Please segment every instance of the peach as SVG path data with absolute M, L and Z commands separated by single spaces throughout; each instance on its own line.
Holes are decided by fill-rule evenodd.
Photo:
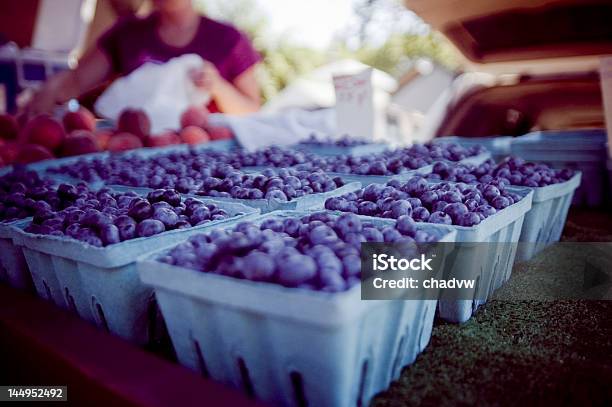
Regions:
M 159 147 L 179 144 L 181 143 L 181 139 L 175 132 L 171 131 L 167 131 L 157 135 L 151 135 L 145 139 L 145 146 L 150 147 Z
M 125 132 L 121 132 L 113 135 L 108 142 L 107 146 L 107 150 L 114 152 L 126 151 L 129 150 L 144 147 L 140 138 L 130 133 Z
M 60 147 L 65 137 L 65 133 L 62 125 L 51 117 L 47 115 L 39 115 L 29 121 L 23 129 L 24 134 L 22 140 L 27 143 L 38 144 L 52 151 Z
M 131 109 L 129 108 L 122 111 L 118 120 L 117 131 L 120 132 L 126 132 L 136 136 L 142 140 L 150 134 L 151 123 L 145 111 L 138 109 Z
M 68 135 L 62 146 L 61 151 L 61 156 L 69 156 L 86 154 L 98 152 L 99 150 L 96 138 L 90 131 L 84 130 L 76 130 Z
M 212 140 L 222 140 L 231 139 L 234 137 L 233 133 L 230 128 L 226 127 L 218 126 L 210 126 L 206 128 L 206 129 L 210 136 L 211 141 Z
M 204 107 L 191 106 L 181 114 L 180 120 L 181 128 L 185 128 L 189 126 L 196 126 L 204 128 L 208 122 L 209 111 Z
M 188 126 L 182 129 L 180 133 L 180 137 L 183 142 L 187 144 L 193 145 L 202 143 L 210 141 L 210 138 L 207 132 L 203 129 L 199 127 L 195 126 Z
M 12 141 L 4 142 L 2 146 L 0 146 L 0 155 L 5 163 L 5 164 L 9 165 L 15 162 L 19 153 L 20 147 L 21 149 L 21 144 L 17 142 Z
M 0 117 L 0 139 L 11 140 L 17 139 L 19 131 L 19 125 L 16 118 L 10 115 L 6 114 L 2 114 Z
M 112 131 L 108 130 L 99 130 L 94 133 L 99 150 L 103 151 L 107 149 L 107 146 L 109 141 L 113 134 Z
M 41 145 L 37 144 L 23 144 L 19 150 L 18 154 L 15 161 L 21 164 L 26 164 L 43 160 L 55 158 L 52 152 L 47 148 Z
M 64 115 L 63 120 L 63 124 L 66 131 L 70 132 L 74 130 L 87 130 L 91 131 L 95 130 L 96 123 L 95 116 L 87 109 L 81 106 L 77 111 L 73 112 L 68 112 Z

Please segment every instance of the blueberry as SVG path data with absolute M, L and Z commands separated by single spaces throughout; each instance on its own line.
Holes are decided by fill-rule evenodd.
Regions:
M 261 223 L 260 229 L 263 230 L 268 229 L 277 232 L 283 232 L 284 230 L 284 222 L 282 219 L 278 218 L 268 218 Z
M 119 229 L 113 224 L 103 224 L 99 229 L 99 236 L 104 245 L 109 245 L 117 243 L 121 241 Z
M 347 278 L 351 276 L 359 276 L 361 272 L 361 260 L 359 256 L 355 254 L 349 254 L 342 259 L 343 269 L 343 275 Z
M 378 209 L 377 205 L 373 202 L 369 201 L 362 201 L 362 202 L 358 204 L 358 212 L 360 215 L 371 216 L 376 216 Z
M 99 237 L 92 235 L 86 235 L 78 238 L 80 240 L 92 246 L 98 247 L 102 247 L 103 246 L 103 242 L 102 241 Z
M 129 209 L 128 214 L 131 217 L 139 221 L 147 219 L 152 215 L 153 209 L 149 203 L 145 201 L 138 201 Z
M 452 224 L 452 220 L 450 216 L 443 212 L 439 211 L 435 212 L 433 212 L 430 216 L 428 220 L 429 223 L 434 223 L 451 225 Z
M 63 200 L 70 201 L 74 201 L 78 196 L 78 192 L 76 188 L 72 185 L 66 184 L 62 184 L 58 186 L 57 193 L 59 197 Z
M 338 238 L 336 234 L 333 229 L 326 225 L 315 226 L 310 232 L 309 237 L 313 245 L 322 244 L 329 244 L 336 241 Z
M 469 213 L 464 213 L 458 220 L 457 224 L 461 226 L 464 226 L 469 227 L 474 226 L 480 223 L 481 222 L 481 218 L 480 217 L 477 213 L 473 212 L 467 212 Z
M 278 280 L 282 285 L 293 287 L 304 283 L 314 278 L 317 272 L 317 267 L 315 262 L 311 257 L 299 254 L 295 255 L 289 256 L 284 260 L 284 267 L 279 270 Z
M 510 202 L 509 199 L 503 196 L 496 196 L 491 202 L 491 204 L 495 209 L 500 210 L 510 206 Z
M 358 216 L 351 214 L 341 214 L 336 220 L 336 226 L 341 235 L 344 236 L 348 235 L 350 233 L 357 233 L 361 232 L 362 228 L 362 223 Z
M 373 227 L 364 227 L 362 231 L 362 234 L 364 238 L 365 238 L 367 242 L 384 242 L 384 237 L 382 233 L 377 229 Z
M 173 190 L 167 190 L 163 193 L 162 198 L 163 200 L 172 206 L 175 207 L 181 203 L 181 199 L 180 194 Z
M 161 233 L 165 231 L 165 226 L 161 221 L 153 219 L 144 219 L 137 225 L 136 232 L 139 237 L 147 237 L 155 235 Z
M 461 203 L 451 203 L 453 204 L 448 204 L 444 210 L 444 212 L 450 216 L 456 224 L 457 222 L 458 224 L 458 220 L 465 214 L 469 212 L 469 210 L 465 204 Z
M 327 292 L 338 292 L 342 291 L 346 289 L 346 284 L 340 273 L 334 271 L 324 270 L 319 271 L 319 282 L 321 286 L 321 290 Z
M 275 189 L 273 190 L 268 190 L 268 192 L 266 192 L 265 197 L 267 199 L 271 199 L 276 200 L 281 202 L 285 202 L 289 200 L 288 199 L 284 192 L 280 190 Z
M 178 215 L 171 209 L 163 207 L 159 207 L 154 210 L 151 219 L 157 220 L 163 223 L 166 229 L 173 229 L 176 225 L 179 220 Z
M 81 221 L 82 224 L 86 226 L 100 229 L 104 225 L 111 224 L 113 223 L 112 218 L 108 215 L 94 209 L 88 209 L 85 213 Z
M 400 232 L 396 229 L 392 227 L 385 227 L 382 231 L 384 239 L 384 242 L 393 242 L 401 238 L 402 236 Z
M 462 202 L 462 197 L 460 193 L 452 191 L 448 191 L 442 195 L 441 199 L 449 203 L 455 203 Z
M 409 236 L 413 236 L 417 229 L 414 220 L 409 216 L 405 215 L 399 217 L 396 222 L 395 228 L 403 235 Z

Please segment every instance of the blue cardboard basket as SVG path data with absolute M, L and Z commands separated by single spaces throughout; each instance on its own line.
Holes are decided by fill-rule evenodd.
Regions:
M 580 186 L 582 174 L 578 173 L 566 182 L 537 188 L 529 188 L 534 190 L 532 207 L 525 216 L 516 257 L 517 262 L 529 260 L 542 250 L 560 239 L 574 192 Z
M 291 146 L 292 148 L 322 156 L 331 156 L 344 155 L 359 156 L 373 154 L 377 154 L 387 150 L 391 149 L 391 146 L 385 143 L 371 143 L 347 147 L 332 145 L 319 145 L 305 142 Z
M 478 280 L 475 289 L 462 292 L 461 297 L 469 296 L 473 299 L 450 299 L 443 289 L 438 306 L 438 312 L 441 318 L 449 322 L 462 323 L 469 320 L 478 307 L 486 302 L 494 292 L 509 279 L 514 264 L 520 235 L 524 219 L 532 204 L 533 192 L 528 188 L 515 188 L 514 191 L 524 198 L 520 201 L 506 208 L 483 220 L 480 224 L 470 227 L 452 225 L 448 226 L 456 230 L 456 242 L 461 243 L 447 259 L 445 265 L 445 278 L 472 279 Z M 372 220 L 381 218 L 362 216 L 364 218 Z M 436 228 L 438 224 L 430 224 Z M 457 294 L 452 297 L 457 298 Z
M 455 143 L 465 147 L 471 147 L 475 145 L 481 145 L 491 152 L 492 158 L 497 162 L 510 154 L 513 137 L 507 136 L 479 137 L 468 137 L 448 136 L 434 139 L 433 142 L 438 143 Z
M 19 247 L 15 246 L 13 242 L 14 230 L 12 226 L 19 222 L 23 222 L 23 219 L 11 222 L 0 222 L 0 281 L 6 282 L 9 286 L 26 291 L 33 291 L 34 287 L 30 273 L 22 251 Z M 26 218 L 25 220 L 31 220 L 31 218 Z
M 545 163 L 554 168 L 567 168 L 580 171 L 582 175 L 582 183 L 575 193 L 573 203 L 592 207 L 601 205 L 605 202 L 608 185 L 606 179 L 606 151 L 607 133 L 603 130 L 578 130 L 576 131 L 554 131 L 530 133 L 514 139 L 511 145 L 511 153 L 530 161 Z
M 147 147 L 126 151 L 127 154 L 134 153 L 143 158 L 155 156 L 161 154 L 176 153 L 174 152 L 185 153 L 191 150 L 200 151 L 212 150 L 215 151 L 230 151 L 240 146 L 233 138 L 228 140 L 220 140 L 212 141 L 195 145 L 181 144 L 159 147 Z
M 469 320 L 478 307 L 486 302 L 496 290 L 504 284 L 510 277 L 514 263 L 525 215 L 531 208 L 533 196 L 533 191 L 526 189 L 518 189 L 514 191 L 523 197 L 520 201 L 483 220 L 480 224 L 472 227 L 453 226 L 457 232 L 457 241 L 461 245 L 455 250 L 453 259 L 447 259 L 446 265 L 449 275 L 459 279 L 477 278 L 477 285 L 473 291 L 474 295 L 472 300 L 449 300 L 445 299 L 444 290 L 438 305 L 438 311 L 441 318 L 450 322 L 461 323 Z
M 230 224 L 255 217 L 259 211 L 239 204 L 218 202 L 213 200 L 203 199 L 201 201 L 217 203 L 231 215 L 242 211 L 242 215 L 186 229 L 174 230 L 150 237 L 133 239 L 105 247 L 94 247 L 78 240 L 64 237 L 31 234 L 24 231 L 30 221 L 21 222 L 14 225 L 14 241 L 22 250 L 32 276 L 36 290 L 40 297 L 53 301 L 59 306 L 73 311 L 83 318 L 115 334 L 136 344 L 145 345 L 157 339 L 158 320 L 155 319 L 157 309 L 153 297 L 153 291 L 141 283 L 136 273 L 136 261 L 138 257 L 185 240 L 190 236 L 208 229 L 226 224 Z
M 435 312 L 436 300 L 395 300 L 361 301 L 359 285 L 348 291 L 334 294 L 300 289 L 293 289 L 269 283 L 255 282 L 173 266 L 155 260 L 163 253 L 158 253 L 138 262 L 138 268 L 142 280 L 154 288 L 180 363 L 196 371 L 203 372 L 216 380 L 244 390 L 259 399 L 278 405 L 348 406 L 367 405 L 374 395 L 388 387 L 391 381 L 398 378 L 402 367 L 413 362 L 429 341 Z M 454 232 L 449 228 L 421 227 L 439 235 L 441 241 L 452 241 Z M 256 222 L 271 217 L 288 217 L 303 216 L 305 212 L 278 211 L 259 217 Z M 390 220 L 377 219 L 378 224 L 390 224 Z

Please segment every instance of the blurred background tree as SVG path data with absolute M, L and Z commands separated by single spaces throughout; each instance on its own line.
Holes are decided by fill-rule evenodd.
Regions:
M 264 100 L 269 100 L 293 80 L 328 62 L 342 58 L 353 58 L 397 77 L 404 73 L 417 58 L 427 58 L 450 69 L 457 68 L 457 58 L 451 46 L 440 34 L 431 31 L 425 23 L 404 7 L 400 0 L 353 0 L 354 21 L 346 27 L 340 28 L 328 50 L 315 49 L 295 43 L 283 36 L 274 38 L 267 30 L 268 16 L 261 12 L 256 0 L 239 0 L 230 2 L 222 0 L 193 0 L 198 9 L 214 18 L 230 22 L 249 34 L 256 48 L 262 55 L 263 61 L 258 73 Z

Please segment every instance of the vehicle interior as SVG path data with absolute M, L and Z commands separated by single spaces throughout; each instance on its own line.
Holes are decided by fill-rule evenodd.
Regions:
M 468 137 L 478 137 L 498 135 L 517 136 L 536 130 L 559 130 L 597 128 L 605 127 L 602 97 L 598 72 L 581 74 L 526 76 L 520 77 L 515 83 L 489 87 L 480 86 L 467 93 L 449 109 L 444 120 L 438 130 L 436 136 L 454 135 Z

